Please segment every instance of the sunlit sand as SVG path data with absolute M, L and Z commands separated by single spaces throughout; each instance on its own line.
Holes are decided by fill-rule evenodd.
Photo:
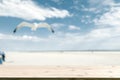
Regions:
M 113 52 L 108 51 L 110 52 L 103 51 L 99 52 L 93 52 L 85 51 L 81 52 L 77 51 L 75 52 L 6 52 L 6 62 L 1 65 L 0 66 L 0 77 L 120 77 L 120 52 L 116 51 L 117 52 L 111 51 Z

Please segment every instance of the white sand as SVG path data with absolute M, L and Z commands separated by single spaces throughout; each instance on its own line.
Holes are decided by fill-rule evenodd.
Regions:
M 71 77 L 78 78 L 86 78 L 90 77 L 95 78 L 99 77 L 106 78 L 110 78 L 114 77 L 116 78 L 120 78 L 120 52 L 6 52 L 6 61 L 4 64 L 0 65 L 0 77 L 35 77 L 44 78 L 42 77 L 50 78 L 50 77 L 54 78 L 58 77 L 58 78 L 62 77 L 62 78 L 66 77 L 67 78 Z
M 6 62 L 2 65 L 63 65 L 61 66 L 66 65 L 76 65 L 81 66 L 79 65 L 86 66 L 109 66 L 107 65 L 111 66 L 114 65 L 112 66 L 118 65 L 119 67 L 120 63 L 120 52 L 6 52 Z

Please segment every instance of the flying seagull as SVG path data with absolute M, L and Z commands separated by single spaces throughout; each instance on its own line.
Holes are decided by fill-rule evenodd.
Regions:
M 43 22 L 39 23 L 30 23 L 26 22 L 22 22 L 14 29 L 13 33 L 16 33 L 16 31 L 23 27 L 27 27 L 31 28 L 32 31 L 34 31 L 38 28 L 46 28 L 52 32 L 53 34 L 54 32 L 54 31 L 52 27 L 47 23 Z

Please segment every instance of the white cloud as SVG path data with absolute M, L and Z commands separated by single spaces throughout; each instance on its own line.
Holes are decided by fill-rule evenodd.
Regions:
M 92 12 L 96 11 L 96 8 L 85 8 L 85 7 L 81 9 L 84 11 Z
M 120 26 L 120 7 L 111 7 L 110 11 L 105 13 L 98 19 L 96 19 L 94 20 L 95 24 L 103 27 L 108 26 L 112 26 L 116 27 Z
M 80 30 L 80 27 L 78 27 L 74 25 L 70 25 L 69 28 L 69 30 Z
M 59 31 L 57 32 L 53 35 L 51 35 L 47 38 L 42 38 L 35 36 L 30 36 L 26 35 L 20 36 L 16 36 L 10 35 L 0 34 L 0 40 L 4 39 L 5 40 L 11 40 L 28 41 L 32 41 L 34 42 L 30 44 L 34 47 L 30 48 L 29 44 L 23 45 L 28 47 L 26 48 L 29 49 L 39 49 L 39 48 L 43 49 L 42 47 L 47 50 L 53 49 L 54 50 L 61 49 L 66 50 L 64 49 L 75 50 L 86 50 L 93 49 L 91 50 L 98 49 L 110 49 L 108 50 L 115 49 L 120 49 L 120 42 L 119 44 L 120 38 L 120 10 L 119 3 L 114 4 L 115 5 L 111 5 L 108 12 L 103 13 L 103 15 L 100 15 L 99 18 L 94 19 L 94 22 L 96 27 L 90 31 L 84 34 L 78 33 L 73 33 L 61 32 Z M 61 28 L 62 26 L 66 26 L 66 25 L 59 23 L 55 23 L 50 25 L 54 26 L 53 27 L 57 28 Z M 70 25 L 68 28 L 71 30 L 80 30 L 80 27 L 74 26 L 75 25 Z M 89 16 L 84 16 L 82 20 L 85 22 L 84 18 L 87 19 L 91 17 Z M 107 5 L 107 3 L 102 3 L 102 5 Z M 4 43 L 9 44 L 10 44 L 11 47 L 11 44 L 7 42 Z M 2 40 L 0 43 L 4 44 L 2 42 Z M 39 44 L 44 44 L 42 45 L 37 45 Z M 112 3 L 109 4 L 113 4 L 113 2 Z M 34 43 L 37 42 L 37 44 Z M 0 46 L 2 46 L 1 44 Z
M 114 6 L 120 4 L 118 3 L 112 3 L 115 5 L 111 5 L 110 10 L 102 15 L 98 18 L 96 18 L 93 20 L 95 24 L 95 27 L 96 25 L 98 29 L 102 31 L 104 30 L 104 32 L 99 32 L 102 34 L 107 34 L 112 37 L 120 36 L 120 6 Z
M 95 22 L 93 21 L 91 15 L 83 15 L 80 20 L 81 22 L 82 23 L 87 24 Z
M 56 3 L 60 2 L 60 0 L 50 0 Z
M 47 41 L 45 39 L 34 36 L 22 35 L 24 36 L 16 36 L 5 34 L 0 33 L 0 40 L 14 40 L 27 41 Z
M 111 6 L 108 12 L 103 13 L 103 15 L 102 15 L 98 18 L 96 18 L 93 20 L 97 29 L 94 29 L 91 34 L 91 35 L 96 34 L 94 36 L 102 37 L 106 39 L 109 39 L 107 38 L 112 39 L 114 36 L 116 38 L 120 36 L 120 6 L 114 6 L 120 3 L 112 3 L 114 2 L 110 3 L 111 4 L 115 4 L 113 5 L 111 5 Z M 110 42 L 109 44 L 111 44 Z M 120 45 L 119 43 L 118 45 Z
M 50 35 L 50 36 L 46 38 L 42 38 L 35 36 L 27 36 L 29 35 L 18 36 L 2 34 L 0 34 L 0 40 L 3 40 L 1 41 L 0 41 L 1 47 L 3 43 L 4 44 L 7 44 L 3 46 L 5 46 L 9 44 L 10 47 L 13 44 L 8 40 L 16 40 L 12 43 L 14 44 L 16 45 L 19 45 L 17 44 L 22 45 L 18 43 L 15 43 L 15 41 L 19 41 L 21 43 L 25 43 L 24 48 L 18 48 L 18 50 L 20 49 L 24 50 L 27 49 L 32 50 L 36 49 L 53 50 L 61 50 L 59 49 L 66 50 L 64 49 L 73 50 L 88 50 L 93 49 L 91 50 L 98 49 L 119 49 L 120 45 L 119 43 L 120 37 L 119 39 L 120 35 L 120 27 L 119 29 L 112 27 L 111 28 L 107 27 L 108 28 L 98 28 L 94 29 L 89 32 L 85 34 L 77 33 L 68 33 L 60 32 L 56 32 L 55 35 Z M 5 43 L 3 42 L 4 40 L 5 42 Z M 28 42 L 23 42 L 26 41 Z M 40 44 L 42 45 L 37 45 Z M 31 47 L 32 45 L 32 49 Z M 14 49 L 14 46 L 13 47 Z
M 83 5 L 81 10 L 84 11 L 91 12 L 96 14 L 105 12 L 109 11 L 109 8 L 114 5 L 115 5 L 115 1 L 113 0 L 103 0 L 105 1 L 99 0 L 88 0 L 89 6 L 88 7 L 84 6 Z
M 110 12 L 107 12 L 100 16 L 100 18 L 97 18 L 94 20 L 96 28 L 91 30 L 91 31 L 85 34 L 80 35 L 82 34 L 79 33 L 75 34 L 76 33 L 64 33 L 60 34 L 63 35 L 60 39 L 60 41 L 58 40 L 60 44 L 59 45 L 64 48 L 67 49 L 71 49 L 86 50 L 93 49 L 91 50 L 96 49 L 105 49 L 103 50 L 108 49 L 106 50 L 120 49 L 120 43 L 119 45 L 120 37 L 120 14 L 119 16 L 120 12 L 120 7 L 118 6 L 111 6 L 110 10 L 108 11 Z M 73 25 L 72 27 L 70 27 L 68 28 L 74 29 Z M 118 4 L 113 4 L 116 5 Z
M 74 5 L 69 8 L 74 9 L 78 11 L 81 11 L 81 7 L 85 5 L 82 5 L 81 0 L 71 0 L 71 1 L 73 4 Z
M 59 28 L 65 26 L 65 24 L 59 23 L 54 23 L 50 25 L 55 28 Z
M 110 50 L 113 49 L 119 49 L 120 45 L 119 43 L 120 37 L 119 39 L 120 35 L 120 28 L 119 31 L 115 30 L 112 30 L 115 28 L 97 28 L 99 29 L 95 29 L 86 34 L 82 35 L 80 33 L 74 34 L 76 33 L 69 33 L 63 34 L 64 36 L 61 41 L 59 45 L 64 48 L 71 49 L 83 50 L 87 50 L 92 49 L 92 50 L 99 49 L 103 49 L 101 50 L 106 49 Z
M 105 1 L 99 0 L 91 0 L 87 1 L 89 2 L 91 6 L 101 6 L 99 7 L 104 6 L 110 6 L 114 4 L 114 0 L 103 0 Z
M 62 10 L 55 8 L 52 7 L 48 8 L 42 7 L 37 5 L 34 1 L 30 0 L 2 0 L 0 3 L 0 16 L 7 16 L 21 18 L 27 20 L 45 20 L 47 18 L 56 18 L 54 17 L 59 18 L 64 18 L 71 15 L 70 14 L 67 10 Z
M 62 5 L 64 2 L 64 0 L 50 0 L 52 1 L 58 5 Z

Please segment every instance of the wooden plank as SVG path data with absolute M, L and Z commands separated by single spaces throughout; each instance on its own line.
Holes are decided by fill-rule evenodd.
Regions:
M 10 66 L 6 65 L 8 66 L 1 65 L 0 68 L 0 77 L 23 77 L 32 78 L 30 77 L 45 78 L 43 77 L 48 78 L 46 77 L 51 78 L 61 78 L 59 77 L 64 78 L 95 78 L 99 77 L 106 78 L 119 78 L 120 76 L 120 66 L 12 66 L 8 65 Z

